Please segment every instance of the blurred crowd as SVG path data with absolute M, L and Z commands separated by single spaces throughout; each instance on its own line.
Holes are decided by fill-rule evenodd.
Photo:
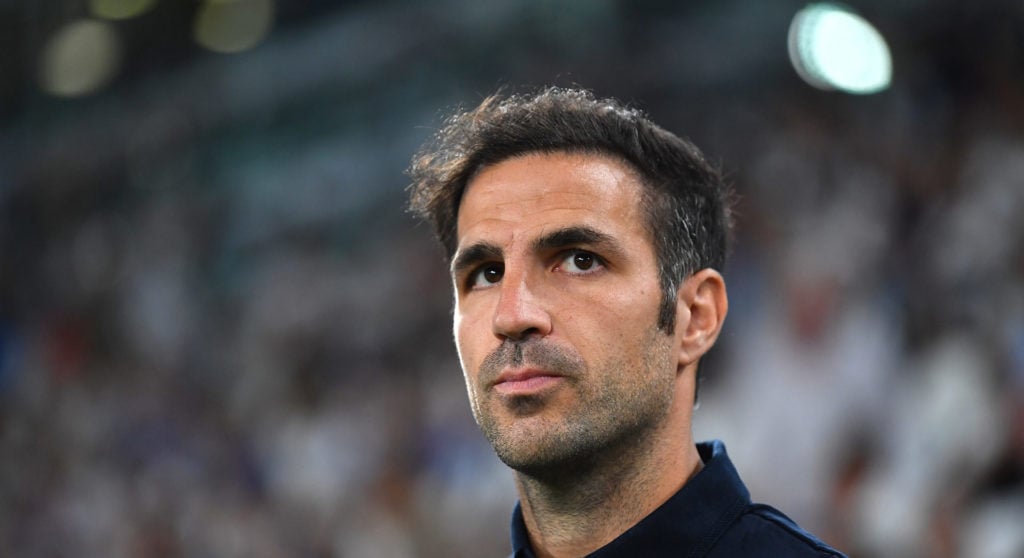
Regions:
M 425 93 L 435 78 L 411 61 L 404 78 L 303 98 L 300 107 L 266 107 L 212 125 L 188 105 L 150 105 L 139 123 L 130 102 L 79 106 L 117 107 L 86 122 L 129 121 L 144 132 L 105 134 L 57 124 L 46 101 L 30 104 L 23 118 L 0 129 L 0 518 L 0 557 L 471 557 L 507 555 L 508 522 L 515 496 L 509 471 L 497 461 L 472 422 L 450 333 L 450 292 L 444 264 L 428 230 L 403 213 L 403 167 L 445 106 L 473 104 L 497 83 L 564 81 L 559 68 L 589 56 L 564 40 L 548 44 L 571 51 L 563 60 L 536 46 L 502 69 L 474 66 L 478 81 L 456 79 Z M 756 500 L 769 502 L 852 556 L 1011 558 L 1024 555 L 1024 245 L 1024 13 L 1010 3 L 981 3 L 925 18 L 910 10 L 887 23 L 915 31 L 895 40 L 897 83 L 887 92 L 864 98 L 814 90 L 792 77 L 756 77 L 707 91 L 658 74 L 680 55 L 650 50 L 644 63 L 578 71 L 568 80 L 640 103 L 656 121 L 700 144 L 724 168 L 737 193 L 737 244 L 725 272 L 732 306 L 723 337 L 705 365 L 695 426 L 697 439 L 722 438 Z M 631 30 L 609 9 L 586 20 L 617 37 L 610 50 L 632 37 L 648 48 L 665 30 L 665 7 L 652 7 L 644 28 Z M 39 122 L 59 138 L 25 132 Z M 335 98 L 355 99 L 351 111 L 334 107 Z M 129 98 L 115 88 L 102 99 Z

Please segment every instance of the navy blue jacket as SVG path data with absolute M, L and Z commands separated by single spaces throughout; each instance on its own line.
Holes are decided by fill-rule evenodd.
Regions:
M 605 546 L 590 554 L 589 558 L 635 557 L 739 558 L 780 557 L 843 557 L 841 553 L 831 548 L 804 530 L 783 514 L 770 506 L 752 503 L 749 493 L 728 456 L 723 443 L 718 440 L 697 445 L 704 467 L 673 496 L 648 516 Z M 512 520 L 512 558 L 534 558 L 520 506 L 516 504 Z

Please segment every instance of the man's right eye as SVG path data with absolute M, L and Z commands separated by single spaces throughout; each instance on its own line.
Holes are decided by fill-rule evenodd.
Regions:
M 474 271 L 470 278 L 469 283 L 470 288 L 483 288 L 488 287 L 499 282 L 503 276 L 504 268 L 502 264 L 487 264 Z

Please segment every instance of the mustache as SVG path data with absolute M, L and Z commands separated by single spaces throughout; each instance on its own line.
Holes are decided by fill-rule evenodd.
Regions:
M 491 385 L 505 369 L 522 367 L 526 366 L 568 377 L 576 377 L 585 371 L 585 364 L 582 358 L 573 351 L 538 340 L 516 341 L 506 340 L 484 358 L 480 368 L 480 380 L 483 385 Z

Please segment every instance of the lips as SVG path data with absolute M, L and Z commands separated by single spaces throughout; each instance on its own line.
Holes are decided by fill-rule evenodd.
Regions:
M 564 380 L 563 376 L 556 373 L 533 369 L 507 370 L 501 373 L 492 385 L 493 389 L 500 394 L 509 395 L 525 395 L 535 393 L 555 385 Z

